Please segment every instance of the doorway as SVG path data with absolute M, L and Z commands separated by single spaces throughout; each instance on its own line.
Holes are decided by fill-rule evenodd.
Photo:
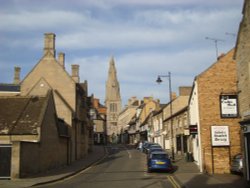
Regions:
M 10 179 L 11 167 L 11 152 L 12 146 L 10 145 L 0 145 L 0 178 L 3 179 Z

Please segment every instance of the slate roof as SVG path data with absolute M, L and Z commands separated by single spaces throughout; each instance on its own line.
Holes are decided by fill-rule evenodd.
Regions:
M 0 100 L 0 135 L 10 135 L 8 134 L 17 135 L 34 135 L 38 134 L 37 128 L 40 127 L 44 111 L 43 109 L 46 105 L 47 101 L 47 97 L 1 97 Z
M 20 92 L 20 85 L 14 84 L 0 84 L 0 93 L 1 91 L 6 92 Z

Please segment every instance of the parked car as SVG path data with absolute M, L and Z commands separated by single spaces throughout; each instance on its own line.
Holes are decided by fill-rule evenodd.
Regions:
M 150 150 L 151 149 L 155 148 L 159 148 L 162 149 L 162 148 L 159 144 L 155 143 L 150 143 L 152 144 L 148 144 L 146 148 L 144 150 L 145 153 L 148 154 Z
M 147 156 L 149 157 L 152 152 L 163 152 L 165 151 L 161 148 L 155 147 L 157 148 L 152 148 L 148 151 Z
M 159 150 L 163 150 L 161 146 L 160 145 L 152 144 L 154 145 L 150 145 L 147 149 L 146 153 L 148 154 L 153 150 L 158 149 Z
M 143 152 L 146 153 L 147 148 L 151 145 L 156 144 L 151 142 L 147 142 L 143 144 Z
M 148 155 L 147 164 L 147 168 L 148 172 L 150 172 L 154 170 L 158 170 L 171 171 L 173 170 L 173 167 L 170 159 L 167 153 L 166 152 L 158 151 L 154 151 L 156 152 L 151 152 L 149 156 Z
M 236 173 L 243 174 L 243 156 L 240 152 L 239 154 L 235 155 L 232 160 L 231 165 L 231 173 Z

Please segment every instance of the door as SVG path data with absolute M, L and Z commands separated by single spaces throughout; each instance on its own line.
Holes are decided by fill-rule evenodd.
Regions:
M 0 178 L 10 178 L 11 168 L 11 147 L 12 149 L 11 145 L 0 145 Z
M 245 136 L 245 154 L 246 152 L 245 156 L 246 154 L 245 158 L 246 157 L 245 161 L 246 173 L 247 181 L 250 181 L 250 171 L 249 167 L 250 163 L 250 133 L 246 133 Z

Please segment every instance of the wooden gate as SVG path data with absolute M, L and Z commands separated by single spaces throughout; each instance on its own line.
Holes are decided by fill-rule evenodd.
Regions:
M 11 168 L 11 147 L 12 149 L 11 145 L 0 145 L 0 178 L 8 179 L 10 178 Z

